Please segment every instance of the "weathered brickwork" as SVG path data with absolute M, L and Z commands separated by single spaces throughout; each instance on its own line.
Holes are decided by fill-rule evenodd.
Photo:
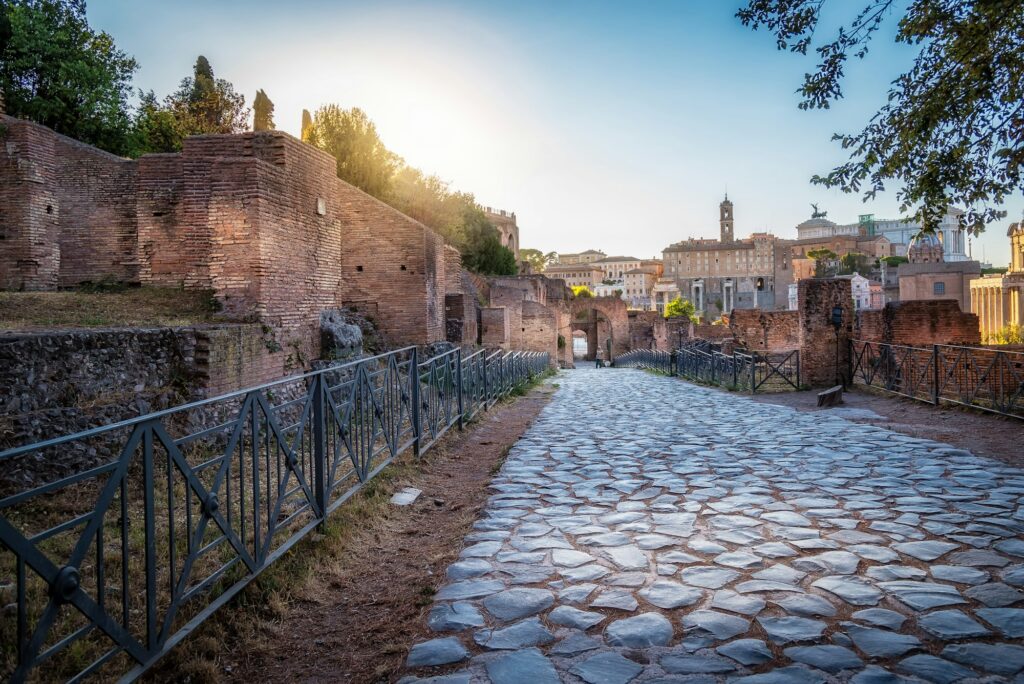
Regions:
M 751 350 L 773 352 L 790 351 L 799 347 L 799 332 L 800 324 L 798 311 L 768 311 L 735 309 L 729 319 L 729 329 L 738 346 Z
M 379 323 L 396 344 L 426 344 L 445 339 L 445 294 L 467 292 L 457 253 L 430 229 L 336 178 L 334 158 L 279 131 L 188 137 L 180 154 L 147 155 L 136 161 L 121 159 L 59 135 L 43 127 L 4 116 L 5 142 L 0 159 L 0 234 L 6 243 L 0 258 L 0 286 L 6 289 L 53 289 L 106 278 L 124 282 L 212 289 L 227 316 L 257 318 L 273 327 L 299 358 L 316 358 L 318 351 L 317 321 L 320 311 L 349 304 L 357 308 L 373 307 Z
M 883 310 L 864 310 L 857 313 L 853 334 L 855 338 L 861 340 L 915 346 L 935 344 L 961 344 L 976 345 L 981 343 L 977 314 L 961 312 L 958 302 L 951 300 L 933 300 L 929 301 L 911 301 L 888 303 Z
M 849 336 L 853 323 L 853 301 L 850 281 L 846 279 L 804 279 L 798 285 L 799 342 L 801 381 L 813 388 L 838 384 L 849 366 Z M 832 323 L 832 311 L 837 308 L 841 313 L 841 324 L 837 329 Z
M 509 319 L 507 307 L 483 307 L 480 311 L 481 344 L 487 347 L 496 347 L 507 348 L 509 343 Z
M 0 288 L 16 290 L 48 290 L 84 282 L 108 279 L 120 281 L 135 280 L 137 276 L 135 241 L 135 169 L 132 163 L 56 133 L 40 125 L 0 115 L 0 235 L 5 246 L 0 252 Z

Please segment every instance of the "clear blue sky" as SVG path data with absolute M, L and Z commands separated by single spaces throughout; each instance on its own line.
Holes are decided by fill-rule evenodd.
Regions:
M 733 15 L 740 3 L 733 0 L 619 2 L 534 0 L 417 2 L 322 0 L 314 2 L 94 0 L 87 5 L 91 24 L 112 34 L 120 46 L 141 62 L 135 83 L 164 97 L 188 73 L 198 53 L 208 56 L 217 76 L 231 80 L 249 102 L 260 87 L 275 101 L 277 127 L 297 135 L 302 111 L 328 103 L 362 107 L 377 124 L 385 144 L 412 164 L 476 195 L 480 203 L 518 212 L 522 246 L 567 252 L 591 248 L 643 257 L 659 256 L 664 246 L 689 236 L 717 236 L 718 204 L 726 188 L 735 204 L 737 236 L 764 229 L 791 238 L 815 201 L 839 223 L 856 221 L 858 215 L 899 216 L 894 191 L 866 206 L 858 197 L 811 186 L 808 178 L 844 160 L 830 134 L 858 130 L 883 100 L 889 82 L 911 62 L 912 49 L 892 43 L 892 21 L 867 59 L 849 66 L 845 99 L 829 111 L 798 111 L 796 90 L 813 60 L 777 51 L 769 34 L 745 29 Z M 1011 214 L 974 243 L 974 255 L 1003 266 L 1008 260 L 1007 226 L 1024 211 L 1024 199 L 1016 197 L 1006 208 Z M 850 9 L 856 4 L 843 0 L 834 7 Z

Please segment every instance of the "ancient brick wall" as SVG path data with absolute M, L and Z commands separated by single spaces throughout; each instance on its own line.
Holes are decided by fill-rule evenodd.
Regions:
M 480 311 L 481 344 L 486 347 L 494 347 L 509 348 L 509 319 L 507 307 L 483 307 Z
M 921 346 L 935 344 L 960 344 L 975 345 L 980 344 L 980 332 L 977 314 L 961 312 L 958 302 L 951 300 L 940 300 L 922 301 L 891 302 L 881 310 L 864 310 L 857 312 L 853 335 L 855 339 L 912 346 Z
M 789 351 L 797 348 L 799 344 L 799 311 L 763 311 L 755 309 L 736 309 L 731 314 L 728 327 L 738 346 L 749 350 L 774 352 Z
M 556 366 L 558 353 L 557 340 L 559 332 L 557 313 L 553 309 L 537 302 L 525 300 L 522 304 L 522 326 L 521 347 L 516 348 L 529 351 L 549 352 L 549 361 L 551 366 Z
M 799 343 L 802 382 L 813 387 L 832 386 L 848 372 L 849 351 L 848 338 L 853 325 L 853 304 L 851 286 L 849 279 L 804 279 L 798 285 Z M 838 307 L 842 310 L 841 325 L 838 330 L 831 323 L 832 309 Z
M 0 235 L 5 243 L 0 255 L 0 287 L 7 289 L 44 290 L 103 280 L 132 281 L 137 280 L 136 237 L 134 193 L 136 168 L 133 163 L 58 134 L 43 126 L 0 115 Z

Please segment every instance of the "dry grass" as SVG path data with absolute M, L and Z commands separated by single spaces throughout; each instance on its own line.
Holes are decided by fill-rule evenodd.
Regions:
M 27 331 L 63 328 L 88 328 L 142 326 L 164 327 L 189 325 L 214 322 L 217 308 L 210 291 L 144 287 L 138 288 L 96 287 L 80 290 L 52 292 L 0 292 L 0 331 Z

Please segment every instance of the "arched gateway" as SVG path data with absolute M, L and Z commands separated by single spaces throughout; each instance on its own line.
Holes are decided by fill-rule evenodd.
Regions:
M 588 352 L 586 358 L 593 358 L 595 351 L 600 350 L 601 357 L 607 359 L 610 348 L 612 358 L 629 350 L 630 340 L 628 316 L 625 302 L 617 297 L 577 297 L 570 302 L 572 329 L 585 332 L 588 339 Z

